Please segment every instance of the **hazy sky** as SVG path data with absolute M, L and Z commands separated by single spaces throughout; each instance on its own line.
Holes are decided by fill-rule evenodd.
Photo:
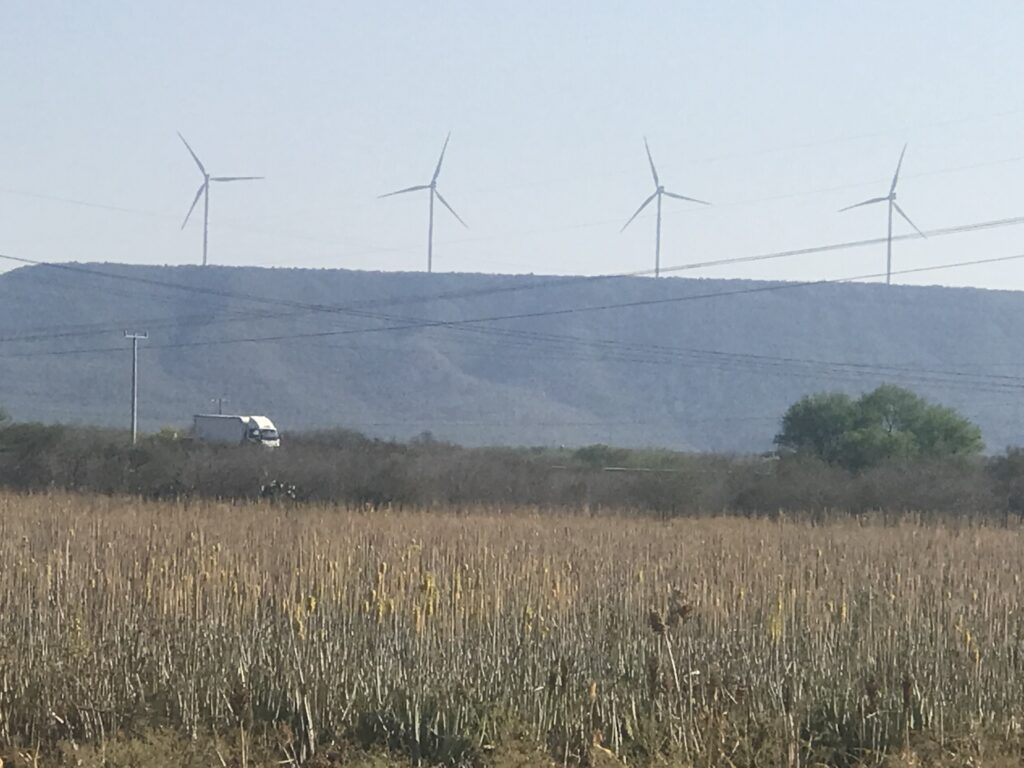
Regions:
M 422 194 L 378 201 L 381 192 L 428 181 L 447 130 L 453 133 L 439 188 L 471 227 L 467 231 L 439 208 L 435 244 L 435 270 L 598 274 L 648 269 L 653 261 L 654 217 L 640 218 L 622 235 L 618 229 L 653 188 L 641 141 L 647 135 L 667 189 L 715 202 L 711 209 L 666 200 L 662 264 L 672 265 L 880 236 L 886 231 L 883 205 L 837 214 L 842 206 L 885 193 L 903 142 L 910 142 L 898 196 L 907 213 L 925 230 L 1024 214 L 1024 99 L 1020 92 L 1024 6 L 1021 2 L 951 3 L 923 2 L 468 2 L 76 2 L 0 3 L 0 252 L 34 259 L 184 264 L 201 258 L 201 215 L 179 228 L 201 178 L 174 132 L 183 132 L 214 174 L 265 174 L 265 182 L 215 186 L 211 196 L 211 263 L 419 271 L 425 264 L 427 197 Z M 874 273 L 884 268 L 884 245 L 687 273 L 706 276 L 806 279 Z M 895 245 L 895 269 L 1024 252 L 1024 225 Z M 895 278 L 903 282 L 1024 288 L 1023 261 Z

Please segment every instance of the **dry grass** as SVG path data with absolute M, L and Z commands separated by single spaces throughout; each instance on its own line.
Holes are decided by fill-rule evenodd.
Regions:
M 30 765 L 39 756 L 72 764 L 120 764 L 111 754 L 155 733 L 178 734 L 228 764 L 257 764 L 268 759 L 339 765 L 352 750 L 388 753 L 422 764 L 492 764 L 516 754 L 535 766 L 543 753 L 558 764 L 809 765 L 1000 765 L 1019 761 L 1024 708 L 1022 585 L 1024 538 L 1018 530 L 845 523 L 826 526 L 729 518 L 671 522 L 470 510 L 413 514 L 218 504 L 153 504 L 100 497 L 0 495 L 0 745 L 7 760 Z

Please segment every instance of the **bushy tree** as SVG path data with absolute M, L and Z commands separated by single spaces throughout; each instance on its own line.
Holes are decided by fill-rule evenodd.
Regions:
M 872 467 L 888 460 L 935 459 L 979 454 L 983 447 L 980 429 L 950 408 L 929 403 L 911 391 L 892 385 L 883 385 L 855 400 L 842 393 L 823 393 L 806 396 L 789 408 L 783 418 L 782 429 L 775 439 L 777 446 L 796 452 L 813 455 L 828 463 L 856 470 Z
M 779 446 L 796 452 L 814 455 L 829 463 L 840 463 L 850 433 L 856 426 L 856 408 L 853 399 L 843 393 L 819 393 L 806 396 L 790 407 L 784 416 L 782 432 L 774 439 Z
M 602 444 L 594 444 L 579 448 L 572 454 L 575 459 L 586 466 L 598 468 L 616 465 L 622 465 L 628 462 L 629 456 L 629 451 Z

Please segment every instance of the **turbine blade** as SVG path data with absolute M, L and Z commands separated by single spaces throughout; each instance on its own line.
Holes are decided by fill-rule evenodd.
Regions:
M 378 199 L 406 193 L 428 189 L 430 189 L 430 185 L 418 185 L 414 186 L 387 193 L 378 196 Z
M 892 180 L 890 190 L 890 196 L 894 193 L 896 188 L 901 167 L 907 147 L 905 143 L 900 155 L 895 173 Z
M 656 198 L 658 194 L 657 190 L 647 198 L 630 218 L 623 226 L 620 232 L 625 230 L 629 225 L 642 211 L 647 205 Z
M 433 191 L 438 199 L 452 214 L 462 225 L 468 229 L 468 226 L 447 202 L 438 190 L 435 187 Z
M 186 225 L 201 196 L 207 188 L 207 181 L 200 185 L 181 227 L 183 230 Z
M 664 190 L 663 194 L 670 197 L 682 200 L 687 201 L 698 203 L 703 205 L 710 206 L 711 204 L 709 202 L 693 198 L 670 192 Z
M 179 137 L 186 147 L 188 151 L 203 174 L 206 175 L 206 170 L 203 164 L 198 157 L 194 151 L 188 143 L 180 132 L 178 132 Z
M 646 136 L 644 138 L 644 143 L 652 174 L 656 187 L 660 186 L 659 178 L 652 156 Z
M 927 237 L 924 232 L 919 229 L 907 215 L 899 205 L 893 200 L 893 205 L 896 210 L 913 228 L 920 235 L 924 238 L 928 238 Z
M 844 212 L 856 208 L 889 200 L 889 197 L 877 197 L 840 209 L 839 208 L 839 212 Z
M 451 131 L 447 135 L 432 178 L 432 182 L 436 182 L 439 176 L 446 151 L 450 139 Z
M 261 176 L 243 176 L 241 177 L 211 177 L 210 181 L 223 182 L 227 182 L 251 180 L 261 180 L 265 178 Z

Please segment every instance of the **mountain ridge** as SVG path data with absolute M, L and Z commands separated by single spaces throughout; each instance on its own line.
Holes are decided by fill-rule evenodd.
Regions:
M 210 398 L 227 396 L 226 410 L 270 414 L 282 430 L 346 427 L 385 437 L 406 438 L 422 432 L 464 444 L 609 444 L 739 452 L 768 450 L 784 409 L 802 394 L 831 388 L 856 393 L 889 381 L 956 408 L 981 426 L 990 451 L 1020 442 L 1024 421 L 1019 402 L 1024 344 L 1024 293 L 981 289 L 866 284 L 809 284 L 717 279 L 401 273 L 289 268 L 133 266 L 116 263 L 25 266 L 0 275 L 0 404 L 18 419 L 119 426 L 127 424 L 130 353 L 121 329 L 151 333 L 140 346 L 140 428 L 187 427 L 193 414 L 210 410 Z

